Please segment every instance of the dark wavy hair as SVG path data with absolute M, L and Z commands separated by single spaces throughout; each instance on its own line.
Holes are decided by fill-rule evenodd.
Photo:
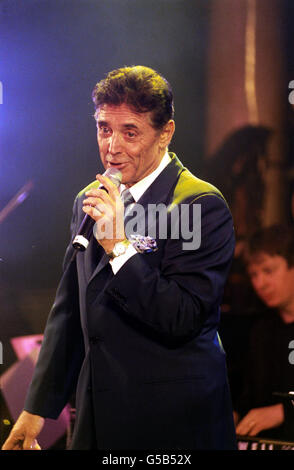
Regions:
M 118 105 L 127 104 L 133 111 L 141 113 L 152 112 L 152 126 L 156 129 L 161 129 L 174 115 L 173 93 L 171 87 L 165 78 L 151 68 L 143 66 L 131 66 L 117 69 L 109 72 L 106 78 L 97 83 L 92 93 L 92 97 L 95 107 L 95 116 L 100 107 L 104 104 Z
M 258 231 L 254 233 L 248 241 L 246 259 L 247 264 L 253 260 L 255 255 L 261 253 L 265 253 L 271 256 L 277 255 L 282 257 L 287 261 L 289 269 L 290 268 L 294 267 L 294 230 L 293 226 L 287 226 L 277 224 L 269 227 L 259 229 Z

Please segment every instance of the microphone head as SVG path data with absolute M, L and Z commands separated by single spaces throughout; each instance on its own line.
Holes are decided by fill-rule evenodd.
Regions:
M 106 170 L 103 175 L 107 177 L 118 187 L 120 186 L 122 179 L 122 174 L 120 170 L 114 167 L 111 167 Z M 102 189 L 102 185 L 101 184 L 101 188 L 98 189 Z

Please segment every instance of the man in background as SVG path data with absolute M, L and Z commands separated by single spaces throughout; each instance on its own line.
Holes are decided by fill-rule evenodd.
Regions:
M 247 366 L 244 378 L 244 389 L 238 401 L 235 412 L 237 434 L 253 436 L 258 435 L 290 441 L 294 441 L 294 408 L 290 400 L 283 399 L 289 392 L 294 390 L 294 365 L 290 359 L 290 346 L 294 339 L 294 233 L 293 228 L 277 225 L 257 231 L 249 241 L 246 259 L 247 270 L 254 290 L 265 305 L 267 309 L 254 325 L 252 329 L 247 357 Z

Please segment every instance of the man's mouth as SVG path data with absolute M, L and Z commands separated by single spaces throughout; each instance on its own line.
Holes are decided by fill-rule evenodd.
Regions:
M 265 293 L 267 294 L 262 294 L 261 296 L 264 302 L 270 302 L 274 300 L 274 295 L 271 293 Z
M 107 168 L 115 167 L 115 168 L 119 169 L 123 169 L 124 167 L 127 163 L 125 162 L 115 162 L 117 163 L 112 162 L 108 162 L 107 164 Z

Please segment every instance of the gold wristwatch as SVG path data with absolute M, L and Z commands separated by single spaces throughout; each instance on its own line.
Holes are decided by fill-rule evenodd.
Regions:
M 125 240 L 118 242 L 115 244 L 113 249 L 108 255 L 110 259 L 113 259 L 124 254 L 131 243 L 130 242 L 128 239 L 125 239 Z

